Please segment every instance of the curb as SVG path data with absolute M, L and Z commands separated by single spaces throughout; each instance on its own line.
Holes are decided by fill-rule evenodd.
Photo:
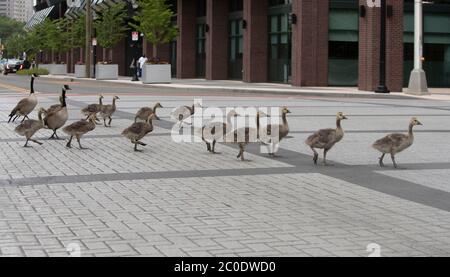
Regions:
M 129 83 L 113 82 L 105 80 L 98 80 L 87 78 L 63 77 L 54 77 L 50 75 L 40 76 L 50 80 L 61 81 L 66 81 L 70 82 L 75 80 L 80 81 L 100 83 L 111 85 L 113 84 L 126 86 L 130 85 L 142 88 L 154 89 L 158 89 L 159 91 L 189 93 L 201 92 L 206 93 L 234 93 L 254 95 L 254 94 L 265 95 L 269 95 L 302 96 L 309 96 L 329 98 L 352 98 L 375 99 L 404 99 L 402 100 L 411 99 L 420 99 L 422 98 L 400 93 L 382 94 L 369 93 L 365 94 L 359 93 L 357 94 L 349 92 L 319 92 L 312 90 L 295 91 L 281 90 L 257 89 L 226 88 L 208 87 L 170 87 L 163 85 L 146 84 L 136 83 Z

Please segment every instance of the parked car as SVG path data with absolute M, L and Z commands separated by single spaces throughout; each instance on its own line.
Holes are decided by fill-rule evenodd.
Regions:
M 1 59 L 0 62 L 0 72 L 3 72 L 6 66 L 7 60 L 8 59 Z
M 24 61 L 23 60 L 13 59 L 8 59 L 3 70 L 4 73 L 15 73 L 19 70 L 23 69 L 24 63 Z

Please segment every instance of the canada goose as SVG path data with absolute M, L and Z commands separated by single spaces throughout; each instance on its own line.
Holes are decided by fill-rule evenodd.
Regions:
M 103 100 L 104 96 L 103 95 L 99 95 L 99 103 L 97 104 L 91 104 L 81 110 L 82 114 L 86 116 L 87 118 L 91 116 L 89 115 L 100 113 L 102 109 L 103 105 Z
M 232 125 L 233 125 L 231 119 L 238 115 L 235 110 L 231 110 L 227 115 L 227 123 L 221 122 L 210 122 L 204 125 L 202 129 L 202 140 L 206 143 L 207 147 L 207 151 L 213 154 L 220 154 L 215 152 L 215 146 L 218 140 L 221 140 L 225 138 L 224 136 L 229 132 Z
M 409 130 L 408 134 L 390 134 L 381 139 L 376 141 L 373 145 L 373 149 L 374 148 L 382 153 L 382 155 L 379 159 L 379 163 L 380 167 L 384 167 L 383 160 L 386 154 L 390 154 L 393 163 L 395 168 L 398 168 L 395 158 L 396 154 L 401 152 L 408 148 L 413 144 L 414 140 L 413 127 L 419 125 L 423 125 L 417 118 L 413 117 L 409 124 Z
M 87 120 L 81 120 L 73 123 L 65 127 L 63 130 L 66 134 L 70 135 L 70 138 L 66 146 L 67 148 L 71 148 L 71 143 L 74 136 L 77 138 L 78 143 L 81 150 L 88 149 L 81 146 L 80 140 L 83 135 L 89 132 L 94 130 L 96 126 L 96 113 L 91 113 L 93 114 L 90 114 Z
M 181 129 L 184 122 L 184 121 L 194 115 L 197 108 L 201 108 L 202 106 L 198 103 L 197 103 L 190 106 L 181 106 L 177 108 L 174 109 L 171 114 L 172 119 L 176 120 L 179 124 Z M 193 124 L 188 124 L 191 125 Z
M 120 99 L 118 96 L 114 96 L 113 99 L 112 105 L 102 105 L 101 108 L 101 115 L 103 119 L 105 128 L 106 127 L 111 127 L 112 117 L 116 110 L 116 101 Z M 106 125 L 106 118 L 110 119 L 108 125 Z
M 66 102 L 66 94 L 67 90 L 72 90 L 68 85 L 63 85 L 62 92 L 60 97 L 61 105 L 54 105 L 47 109 L 46 114 L 44 118 L 44 124 L 48 129 L 53 130 L 53 135 L 48 139 L 59 139 L 57 134 L 57 130 L 64 126 L 68 119 L 68 112 Z
M 257 111 L 256 118 L 256 123 L 257 127 L 256 128 L 246 127 L 239 128 L 231 132 L 226 135 L 226 142 L 229 143 L 238 144 L 240 149 L 239 153 L 237 156 L 238 160 L 240 157 L 241 161 L 245 161 L 244 154 L 246 145 L 250 143 L 252 143 L 257 142 L 259 134 L 260 123 L 260 119 L 261 113 Z M 236 114 L 235 117 L 240 115 Z
M 23 123 L 25 119 L 28 119 L 28 116 L 34 109 L 37 106 L 38 102 L 34 89 L 34 84 L 35 78 L 40 77 L 36 74 L 32 74 L 31 76 L 30 87 L 30 94 L 28 97 L 21 100 L 18 103 L 15 107 L 11 112 L 9 116 L 9 120 L 8 123 L 13 122 L 18 118 L 22 116 L 24 116 Z
M 269 152 L 269 156 L 275 156 L 275 152 L 276 152 L 281 141 L 283 139 L 289 134 L 289 126 L 287 120 L 287 114 L 291 113 L 287 107 L 283 107 L 281 110 L 282 120 L 282 124 L 269 124 L 261 128 L 259 140 L 264 144 L 267 145 Z
M 137 122 L 138 119 L 145 121 L 146 121 L 151 114 L 155 114 L 155 118 L 156 120 L 160 120 L 160 119 L 156 114 L 157 109 L 159 108 L 163 108 L 163 107 L 160 103 L 156 103 L 153 108 L 153 109 L 149 107 L 144 107 L 140 109 L 137 113 L 135 118 L 135 122 Z
M 27 140 L 26 140 L 24 147 L 29 147 L 27 142 L 31 141 L 37 144 L 42 145 L 42 143 L 37 141 L 37 140 L 32 139 L 33 136 L 36 132 L 44 127 L 44 123 L 43 121 L 42 114 L 45 113 L 45 109 L 41 108 L 40 108 L 38 112 L 38 120 L 35 120 L 29 119 L 25 121 L 19 125 L 15 128 L 15 132 L 21 136 L 25 136 Z
M 311 148 L 314 153 L 314 159 L 313 157 L 314 164 L 317 164 L 318 158 L 319 155 L 315 149 L 324 149 L 323 160 L 323 164 L 327 165 L 326 157 L 329 150 L 344 137 L 344 131 L 341 126 L 341 121 L 348 119 L 342 112 L 338 112 L 336 119 L 336 123 L 337 127 L 336 129 L 323 129 L 318 131 L 309 137 L 308 138 L 305 143 Z
M 127 138 L 130 139 L 131 143 L 134 144 L 134 151 L 139 152 L 143 151 L 137 149 L 137 145 L 145 146 L 148 145 L 144 143 L 140 141 L 140 140 L 153 131 L 153 126 L 152 121 L 156 115 L 152 114 L 147 118 L 146 122 L 140 122 L 134 123 L 129 127 L 122 132 L 122 135 Z

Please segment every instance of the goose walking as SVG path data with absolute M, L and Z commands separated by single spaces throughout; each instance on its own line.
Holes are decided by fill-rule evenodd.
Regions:
M 378 140 L 373 144 L 373 148 L 374 148 L 383 154 L 379 159 L 379 163 L 380 167 L 384 167 L 383 160 L 386 154 L 390 154 L 393 163 L 395 168 L 398 168 L 398 166 L 395 159 L 395 155 L 405 150 L 411 146 L 414 142 L 414 137 L 413 130 L 414 126 L 423 125 L 417 118 L 413 117 L 410 121 L 409 126 L 409 130 L 407 134 L 398 134 L 396 133 L 387 135 L 383 138 Z
M 318 131 L 312 135 L 307 139 L 305 143 L 311 148 L 314 154 L 314 159 L 313 157 L 314 164 L 317 164 L 319 155 L 315 149 L 324 149 L 323 158 L 323 164 L 327 166 L 326 156 L 327 158 L 327 153 L 331 150 L 334 145 L 342 140 L 344 136 L 344 131 L 341 125 L 341 121 L 349 119 L 341 112 L 339 112 L 336 117 L 336 123 L 337 129 L 323 129 Z
M 197 103 L 198 104 L 194 104 L 191 106 L 181 106 L 177 108 L 174 109 L 171 114 L 171 118 L 177 121 L 181 130 L 183 124 L 185 120 L 193 116 L 194 115 L 197 108 L 201 108 L 202 107 L 201 105 Z M 191 125 L 193 124 L 188 124 Z
M 232 118 L 238 115 L 235 110 L 231 110 L 227 115 L 227 123 L 221 122 L 210 122 L 204 125 L 202 129 L 202 140 L 206 143 L 207 147 L 207 151 L 213 154 L 221 154 L 216 152 L 215 151 L 215 146 L 217 141 L 224 140 L 226 134 L 231 130 L 232 125 Z
M 91 104 L 81 110 L 82 114 L 87 117 L 86 118 L 86 119 L 90 117 L 92 114 L 96 114 L 101 112 L 103 105 L 103 101 L 104 97 L 103 95 L 99 95 L 99 103 L 97 104 Z
M 31 76 L 30 87 L 30 95 L 27 97 L 20 100 L 13 110 L 10 112 L 8 123 L 13 122 L 18 118 L 22 116 L 24 117 L 22 121 L 23 123 L 27 118 L 28 120 L 28 115 L 34 110 L 38 103 L 38 100 L 35 94 L 34 88 L 34 84 L 35 78 L 40 77 L 36 74 L 32 74 Z
M 257 111 L 256 118 L 256 128 L 249 127 L 245 127 L 239 128 L 231 132 L 226 135 L 226 142 L 229 143 L 238 144 L 239 148 L 239 153 L 237 156 L 238 160 L 240 157 L 241 161 L 246 161 L 244 155 L 246 146 L 251 143 L 255 143 L 258 141 L 260 125 L 260 119 L 261 113 Z M 238 116 L 240 115 L 235 115 Z
M 281 110 L 282 120 L 282 124 L 269 124 L 266 126 L 262 127 L 259 136 L 262 143 L 268 147 L 269 155 L 275 157 L 275 153 L 277 150 L 282 139 L 284 139 L 289 133 L 289 127 L 287 119 L 287 114 L 291 113 L 287 107 L 283 107 Z
M 144 107 L 140 109 L 137 113 L 135 118 L 135 122 L 137 122 L 138 119 L 144 121 L 146 121 L 151 114 L 155 114 L 155 118 L 156 120 L 160 120 L 161 119 L 157 116 L 156 112 L 158 108 L 163 108 L 163 107 L 159 102 L 155 104 L 153 108 L 148 107 Z
M 38 120 L 29 119 L 23 122 L 15 128 L 15 131 L 18 135 L 23 136 L 27 139 L 25 144 L 24 147 L 31 147 L 27 145 L 30 140 L 31 141 L 37 144 L 42 145 L 42 143 L 36 140 L 32 139 L 35 133 L 44 127 L 44 123 L 43 121 L 42 114 L 45 113 L 45 109 L 41 108 L 38 112 Z
M 140 141 L 142 139 L 148 134 L 152 132 L 154 128 L 152 122 L 156 114 L 152 114 L 147 118 L 146 122 L 140 122 L 134 123 L 129 127 L 122 132 L 122 135 L 127 138 L 130 139 L 131 143 L 134 144 L 134 151 L 137 152 L 142 152 L 142 150 L 138 150 L 137 145 L 146 146 L 148 145 Z
M 113 101 L 111 105 L 102 105 L 100 114 L 103 119 L 105 128 L 106 127 L 111 127 L 112 117 L 116 110 L 116 101 L 120 99 L 118 96 L 114 96 L 113 99 Z M 109 120 L 108 126 L 106 123 L 106 119 L 110 119 Z
M 89 116 L 87 120 L 81 120 L 73 123 L 65 127 L 63 130 L 66 134 L 70 135 L 70 138 L 66 146 L 67 148 L 71 148 L 71 143 L 73 139 L 73 137 L 76 137 L 80 150 L 84 150 L 89 148 L 83 148 L 80 142 L 82 136 L 89 132 L 93 131 L 94 130 L 96 126 L 96 122 L 97 118 L 95 113 L 94 113 Z
M 67 91 L 72 89 L 67 85 L 63 85 L 62 92 L 60 97 L 61 105 L 54 105 L 47 109 L 46 114 L 44 118 L 44 124 L 48 129 L 53 130 L 53 135 L 48 139 L 60 139 L 56 132 L 65 125 L 67 121 L 69 116 L 67 108 L 66 99 L 66 95 Z

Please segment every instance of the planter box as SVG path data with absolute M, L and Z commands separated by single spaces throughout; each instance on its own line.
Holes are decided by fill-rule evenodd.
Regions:
M 75 65 L 75 77 L 78 78 L 87 78 L 86 73 L 86 65 Z M 91 76 L 93 79 L 94 75 L 94 66 L 91 66 Z
M 39 67 L 42 68 L 46 69 L 48 70 L 50 75 L 67 75 L 67 64 L 40 64 Z
M 105 64 L 107 65 L 101 64 L 97 64 L 96 67 L 96 79 L 99 80 L 117 80 L 118 78 L 118 65 L 116 64 Z
M 143 83 L 149 84 L 158 83 L 171 83 L 171 76 L 172 78 L 171 69 L 171 65 L 169 64 L 146 64 L 143 68 L 142 77 L 141 79 Z

